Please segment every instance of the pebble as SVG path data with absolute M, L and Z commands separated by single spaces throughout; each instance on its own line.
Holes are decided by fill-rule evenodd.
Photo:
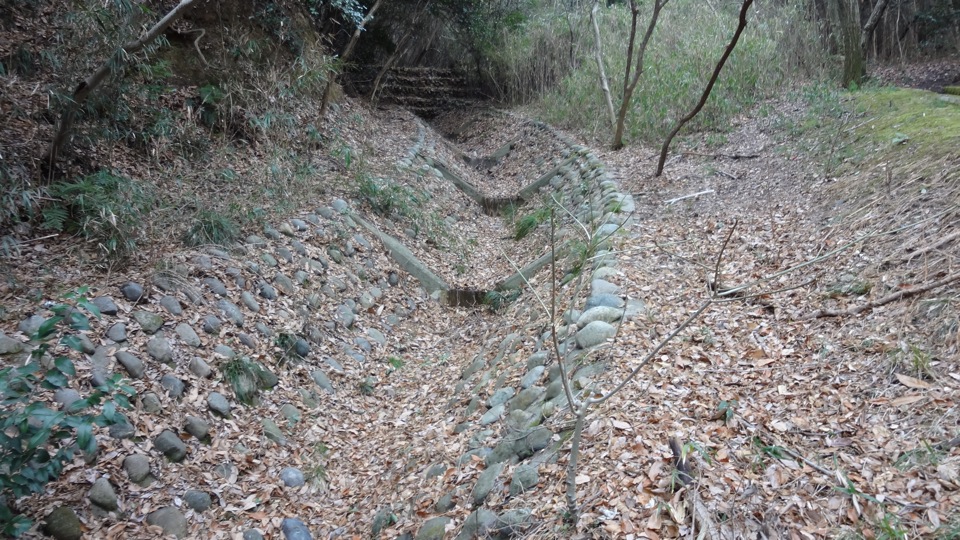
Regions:
M 221 394 L 217 392 L 211 392 L 209 395 L 207 400 L 208 406 L 212 412 L 224 417 L 228 417 L 230 413 L 231 409 L 230 405 L 226 398 Z
M 72 508 L 65 506 L 60 506 L 55 509 L 46 516 L 43 528 L 44 532 L 52 537 L 56 540 L 81 540 L 83 536 L 83 529 L 80 521 L 76 513 Z
M 189 490 L 184 493 L 182 498 L 186 505 L 196 512 L 201 513 L 209 509 L 212 504 L 211 496 L 205 492 L 197 490 Z
M 161 335 L 157 335 L 150 339 L 146 346 L 147 353 L 155 360 L 167 364 L 172 363 L 174 359 L 174 352 L 171 342 Z
M 209 424 L 203 419 L 193 416 L 187 415 L 185 421 L 185 431 L 200 440 L 206 439 L 209 433 Z
M 176 316 L 182 315 L 183 311 L 182 307 L 178 299 L 172 296 L 167 295 L 160 299 L 160 303 L 163 308 L 170 314 Z
M 208 364 L 203 359 L 198 357 L 191 358 L 188 368 L 191 373 L 201 378 L 207 378 L 212 375 L 212 371 Z
M 154 334 L 163 326 L 164 322 L 162 317 L 154 313 L 145 311 L 134 311 L 132 316 L 140 325 L 143 331 L 148 334 Z
M 613 337 L 616 333 L 616 328 L 610 324 L 602 321 L 593 321 L 588 324 L 576 334 L 576 341 L 578 346 L 585 349 L 591 347 L 604 343 L 608 339 Z
M 115 342 L 119 343 L 123 342 L 127 340 L 126 327 L 124 323 L 120 322 L 111 326 L 107 333 L 107 337 L 111 340 Z
M 202 345 L 200 338 L 193 328 L 188 323 L 180 323 L 175 328 L 175 332 L 183 343 L 189 346 L 196 348 Z
M 138 379 L 143 378 L 145 371 L 145 367 L 142 361 L 132 354 L 126 351 L 116 351 L 115 356 L 116 360 L 121 364 L 128 373 L 131 378 Z
M 149 525 L 157 526 L 161 528 L 164 534 L 172 535 L 179 539 L 187 537 L 188 533 L 188 525 L 186 519 L 183 515 L 177 508 L 168 506 L 159 509 L 147 515 L 146 520 Z
M 118 308 L 114 300 L 108 296 L 101 297 L 93 298 L 92 302 L 99 310 L 102 315 L 115 316 L 118 312 Z
M 221 321 L 216 317 L 212 315 L 206 315 L 203 320 L 203 329 L 205 333 L 212 334 L 217 334 L 221 331 L 222 325 Z
M 127 300 L 133 302 L 139 302 L 144 295 L 144 289 L 141 285 L 134 282 L 129 282 L 120 287 L 120 291 Z
M 171 461 L 176 462 L 182 461 L 186 455 L 186 446 L 176 433 L 170 430 L 165 430 L 154 439 L 154 446 Z
M 99 477 L 94 483 L 88 494 L 88 499 L 97 506 L 108 511 L 113 511 L 119 508 L 117 495 L 109 481 L 106 477 Z
M 123 468 L 132 482 L 139 483 L 144 480 L 149 476 L 151 471 L 150 462 L 146 456 L 139 454 L 133 454 L 125 458 L 123 462 Z
M 154 414 L 160 411 L 162 407 L 161 403 L 157 395 L 152 392 L 147 392 L 141 395 L 141 404 L 144 410 L 149 413 Z
M 305 484 L 305 478 L 303 473 L 299 469 L 292 467 L 288 467 L 281 470 L 280 477 L 286 487 L 294 487 L 294 488 L 302 486 Z

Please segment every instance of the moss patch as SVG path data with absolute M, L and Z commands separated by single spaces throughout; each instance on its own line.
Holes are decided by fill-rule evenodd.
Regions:
M 936 94 L 920 90 L 896 88 L 866 89 L 853 95 L 855 106 L 863 121 L 855 130 L 857 139 L 868 144 L 863 150 L 884 152 L 883 158 L 889 160 L 914 160 L 920 158 L 934 162 L 956 152 L 960 145 L 960 107 L 944 101 Z

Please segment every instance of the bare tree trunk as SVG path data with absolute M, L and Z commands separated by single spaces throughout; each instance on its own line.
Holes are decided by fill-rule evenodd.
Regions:
M 399 59 L 407 50 L 414 32 L 418 30 L 418 26 L 421 18 L 430 4 L 429 0 L 417 12 L 412 22 L 405 33 L 401 38 L 392 54 L 388 58 L 375 78 L 369 97 L 372 103 L 376 104 L 377 94 L 379 90 L 383 79 L 386 75 L 394 66 Z M 435 28 L 429 39 L 424 51 L 430 46 L 436 34 L 437 28 Z M 418 9 L 422 3 L 418 2 Z
M 340 57 L 341 63 L 349 59 L 366 25 L 372 20 L 375 13 L 381 4 L 383 0 L 377 0 L 362 20 L 357 26 L 351 38 Z M 324 116 L 329 105 L 336 77 L 332 75 L 325 88 L 321 104 L 321 108 L 319 113 L 322 118 Z
M 699 101 L 691 112 L 681 119 L 666 138 L 662 146 L 655 176 L 661 176 L 664 167 L 670 143 L 683 126 L 697 115 L 703 108 L 728 58 L 736 46 L 741 35 L 747 24 L 747 16 L 749 8 L 754 0 L 744 0 L 739 15 L 738 25 L 734 35 L 717 64 L 713 73 Z
M 830 14 L 831 24 L 838 47 L 843 54 L 843 63 L 842 86 L 848 87 L 852 84 L 860 84 L 866 74 L 863 48 L 860 46 L 862 33 L 860 25 L 859 7 L 858 0 L 829 0 L 828 5 Z
M 70 134 L 78 109 L 101 84 L 115 71 L 123 66 L 128 56 L 135 54 L 151 43 L 175 21 L 183 15 L 196 0 L 181 0 L 179 4 L 171 10 L 147 32 L 139 38 L 123 45 L 96 71 L 78 85 L 59 120 L 57 131 L 45 155 L 44 159 L 51 172 L 59 156 L 69 141 Z
M 623 93 L 619 111 L 617 115 L 615 131 L 612 143 L 612 148 L 617 151 L 623 147 L 623 137 L 625 126 L 625 120 L 633 94 L 643 71 L 644 57 L 649 41 L 656 26 L 662 8 L 667 4 L 669 0 L 655 0 L 652 14 L 646 31 L 639 48 L 636 52 L 636 66 L 631 80 L 631 72 L 633 65 L 636 29 L 639 10 L 635 0 L 630 0 L 630 6 L 632 14 L 631 32 L 629 42 Z
M 860 48 L 866 53 L 868 42 L 872 36 L 875 29 L 881 20 L 881 18 L 886 9 L 888 4 L 888 0 L 878 0 L 862 30 L 860 40 Z
M 593 28 L 596 45 L 595 55 L 598 68 L 601 87 L 604 95 L 610 118 L 610 125 L 614 130 L 617 123 L 617 116 L 614 107 L 608 80 L 605 70 L 603 59 L 601 35 L 597 18 L 597 14 L 599 7 L 599 0 L 594 0 L 594 4 L 592 8 L 590 16 Z

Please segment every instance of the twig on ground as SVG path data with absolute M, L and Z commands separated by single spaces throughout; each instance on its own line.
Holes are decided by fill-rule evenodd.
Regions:
M 54 233 L 40 237 L 29 239 L 18 241 L 17 243 L 21 245 L 37 242 L 59 236 L 59 233 Z
M 654 240 L 654 246 L 667 255 L 688 263 L 694 265 L 698 266 L 706 270 L 712 270 L 711 267 L 703 263 L 696 261 L 672 251 L 666 249 L 664 244 L 660 244 L 658 241 Z
M 934 243 L 925 247 L 912 252 L 903 258 L 904 262 L 908 262 L 929 252 L 936 250 L 954 240 L 960 237 L 960 230 L 959 230 L 940 238 Z
M 847 488 L 852 482 L 838 470 L 831 470 L 814 462 L 783 444 L 778 440 L 771 431 L 760 425 L 754 424 L 744 418 L 741 414 L 737 414 L 737 416 L 743 424 L 761 434 L 760 440 L 763 441 L 773 442 L 779 449 L 792 458 L 802 462 L 813 469 L 830 478 L 841 488 Z M 911 504 L 898 500 L 887 495 L 883 495 L 883 499 L 904 508 L 911 508 L 915 506 Z
M 844 310 L 837 310 L 821 309 L 800 318 L 800 320 L 810 320 L 818 318 L 837 317 L 855 315 L 867 310 L 882 306 L 886 304 L 923 293 L 952 283 L 956 281 L 960 280 L 960 272 L 949 275 L 938 281 L 922 286 L 895 292 L 871 302 L 858 306 L 851 307 Z
M 736 176 L 723 170 L 718 168 L 716 171 L 723 176 L 725 176 L 735 181 L 739 181 L 739 177 Z
M 720 157 L 726 158 L 734 160 L 745 159 L 753 159 L 761 157 L 759 153 L 753 154 L 731 154 L 717 153 L 711 154 L 694 152 L 690 151 L 684 151 L 680 154 L 687 155 L 691 155 L 705 157 L 711 157 L 715 158 Z
M 664 202 L 665 205 L 670 205 L 675 203 L 686 199 L 698 197 L 702 195 L 714 193 L 714 190 L 710 189 L 695 193 L 682 196 L 671 199 Z

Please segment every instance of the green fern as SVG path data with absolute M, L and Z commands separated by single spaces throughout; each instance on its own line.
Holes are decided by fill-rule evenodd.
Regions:
M 69 213 L 65 207 L 58 204 L 45 207 L 42 211 L 43 223 L 43 227 L 46 228 L 58 231 L 63 231 L 69 217 Z
M 130 254 L 136 247 L 136 241 L 146 214 L 153 205 L 154 196 L 136 180 L 116 175 L 105 169 L 72 183 L 60 183 L 50 187 L 50 194 L 60 200 L 53 207 L 59 206 L 69 216 L 61 222 L 63 230 L 74 231 L 95 242 L 108 257 L 123 257 Z M 55 210 L 51 213 L 52 223 L 57 224 L 57 217 L 63 217 Z

